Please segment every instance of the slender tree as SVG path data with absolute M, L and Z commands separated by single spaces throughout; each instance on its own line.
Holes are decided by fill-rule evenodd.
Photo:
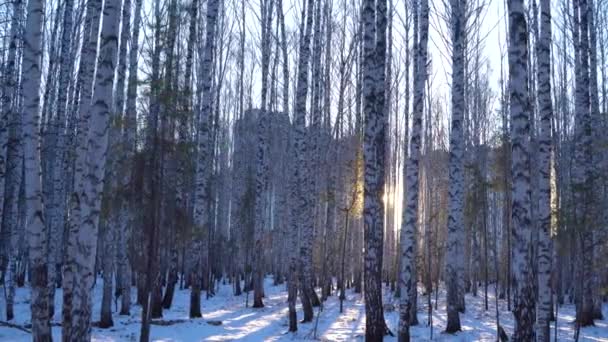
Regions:
M 531 229 L 531 220 L 530 211 L 531 199 L 529 162 L 530 156 L 530 113 L 531 109 L 529 97 L 528 80 L 528 28 L 523 0 L 509 0 L 508 4 L 509 24 L 509 46 L 508 50 L 509 72 L 509 83 L 512 149 L 512 205 L 513 239 L 514 243 L 513 256 L 513 275 L 515 286 L 514 308 L 515 322 L 514 341 L 531 341 L 534 337 L 534 280 L 531 265 L 530 243 Z
M 48 281 L 48 245 L 46 233 L 44 206 L 42 193 L 39 125 L 40 113 L 41 65 L 42 60 L 43 12 L 44 4 L 43 0 L 29 0 L 27 7 L 27 14 L 24 38 L 24 47 L 22 67 L 22 82 L 24 101 L 23 128 L 24 150 L 24 181 L 27 210 L 27 223 L 26 228 L 28 245 L 29 263 L 31 278 L 31 297 L 30 304 L 32 316 L 32 340 L 36 342 L 47 342 L 52 340 L 49 314 Z
M 459 272 L 458 263 L 453 262 L 464 256 L 464 247 L 461 243 L 461 236 L 465 234 L 463 209 L 464 203 L 464 174 L 463 170 L 464 158 L 464 152 L 463 121 L 465 106 L 464 84 L 465 80 L 465 46 L 464 42 L 466 38 L 466 0 L 452 0 L 450 21 L 451 27 L 452 53 L 452 94 L 451 99 L 452 107 L 450 139 L 449 175 L 448 234 L 447 241 L 446 264 L 447 310 L 448 318 L 445 332 L 454 333 L 461 330 L 459 314 L 460 302 L 462 288 L 459 283 Z
M 539 148 L 539 197 L 538 209 L 539 225 L 537 264 L 538 300 L 536 315 L 536 337 L 537 341 L 549 342 L 550 338 L 549 322 L 552 310 L 551 275 L 552 258 L 551 223 L 551 183 L 550 185 L 552 147 L 551 140 L 551 125 L 553 118 L 553 111 L 551 95 L 551 83 L 550 79 L 551 69 L 551 57 L 550 53 L 551 41 L 551 5 L 549 0 L 541 0 L 540 38 L 536 43 L 537 63 L 537 80 L 538 84 L 537 93 L 540 116 L 540 133 L 538 138 Z
M 291 216 L 291 227 L 293 244 L 299 230 L 301 238 L 299 245 L 299 259 L 298 280 L 300 288 L 300 296 L 304 313 L 303 322 L 310 322 L 313 318 L 313 310 L 306 283 L 312 285 L 312 265 L 307 262 L 309 256 L 312 251 L 312 232 L 311 220 L 304 215 L 308 212 L 309 203 L 306 192 L 307 176 L 303 171 L 307 161 L 306 120 L 306 103 L 308 92 L 308 70 L 311 57 L 310 46 L 313 18 L 314 0 L 308 0 L 305 14 L 302 18 L 302 25 L 303 35 L 300 41 L 299 51 L 298 72 L 296 83 L 294 111 L 293 135 L 292 139 L 294 159 L 292 163 L 292 183 L 290 194 L 290 202 L 292 207 Z M 295 267 L 293 254 L 290 262 L 290 275 L 289 284 L 292 294 L 295 290 L 293 287 L 295 283 L 295 272 L 291 271 Z M 295 294 L 291 298 L 290 305 L 294 306 Z M 295 327 L 295 322 L 290 322 L 290 328 Z
M 404 206 L 405 218 L 402 222 L 401 236 L 400 238 L 401 248 L 400 285 L 401 289 L 399 329 L 399 341 L 410 341 L 410 326 L 412 310 L 411 293 L 417 291 L 413 268 L 416 257 L 414 253 L 415 249 L 419 207 L 418 193 L 419 189 L 419 164 L 421 145 L 422 121 L 424 105 L 425 87 L 427 76 L 427 53 L 429 18 L 429 8 L 427 0 L 421 0 L 419 10 L 414 12 L 419 14 L 419 38 L 415 41 L 414 84 L 413 119 L 412 123 L 409 158 L 405 160 L 406 176 L 405 181 L 406 185 Z
M 76 177 L 83 180 L 84 184 L 82 191 L 78 195 L 81 207 L 79 229 L 79 236 L 86 236 L 78 240 L 78 246 L 75 257 L 78 273 L 74 294 L 79 298 L 80 306 L 74 308 L 74 324 L 71 337 L 80 340 L 89 340 L 91 336 L 91 322 L 92 300 L 91 292 L 95 279 L 94 269 L 95 265 L 99 218 L 108 144 L 108 130 L 113 100 L 113 83 L 117 54 L 120 1 L 116 0 L 108 0 L 105 4 L 103 13 L 104 17 L 101 33 L 99 59 L 95 82 L 95 89 L 90 110 L 89 129 L 87 143 L 85 168 Z
M 382 302 L 382 265 L 384 234 L 384 212 L 383 197 L 385 193 L 385 151 L 387 116 L 385 104 L 386 50 L 387 5 L 386 0 L 375 1 L 369 0 L 363 2 L 362 14 L 363 26 L 363 58 L 362 63 L 363 83 L 362 87 L 364 120 L 365 124 L 363 139 L 363 152 L 365 169 L 364 174 L 364 213 L 365 249 L 364 264 L 366 323 L 366 341 L 379 341 L 389 332 L 384 317 Z
M 209 169 L 213 148 L 210 144 L 211 140 L 210 132 L 212 109 L 212 100 L 213 96 L 211 89 L 213 76 L 212 71 L 214 60 L 217 15 L 221 0 L 212 0 L 207 3 L 205 42 L 200 72 L 202 97 L 201 104 L 198 134 L 198 153 L 196 161 L 194 214 L 193 218 L 194 224 L 197 228 L 195 248 L 195 260 L 192 283 L 193 284 L 190 307 L 190 317 L 200 317 L 200 276 L 202 256 L 200 249 L 202 248 L 200 239 L 203 232 L 211 228 L 209 224 L 208 204 L 209 198 Z

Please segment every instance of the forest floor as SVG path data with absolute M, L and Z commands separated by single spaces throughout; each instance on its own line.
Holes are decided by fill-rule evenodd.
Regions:
M 325 304 L 317 322 L 318 308 L 315 308 L 315 322 L 298 325 L 298 332 L 294 334 L 287 333 L 287 297 L 285 285 L 272 286 L 272 279 L 268 278 L 265 285 L 266 296 L 264 309 L 245 308 L 246 294 L 234 297 L 230 285 L 221 285 L 216 296 L 202 301 L 203 319 L 188 320 L 190 290 L 177 290 L 172 308 L 164 311 L 163 322 L 171 321 L 172 325 L 152 325 L 151 332 L 153 341 L 173 342 L 218 341 L 304 341 L 310 340 L 333 341 L 352 341 L 363 340 L 365 321 L 364 303 L 361 295 L 349 291 L 344 306 L 344 312 L 340 314 L 338 296 L 331 296 Z M 495 299 L 492 291 L 489 295 L 489 309 L 485 312 L 483 291 L 479 291 L 479 296 L 466 296 L 467 312 L 460 317 L 463 331 L 455 335 L 447 335 L 442 333 L 446 323 L 445 296 L 440 292 L 438 310 L 433 310 L 432 318 L 433 326 L 432 332 L 434 341 L 496 341 Z M 118 341 L 137 341 L 141 322 L 141 308 L 133 305 L 130 316 L 114 316 L 114 327 L 107 329 L 93 328 L 93 341 L 103 342 Z M 567 304 L 559 308 L 557 341 L 574 341 L 574 306 Z M 431 341 L 431 328 L 427 325 L 428 315 L 427 296 L 418 295 L 418 316 L 420 324 L 412 328 L 412 341 Z M 14 324 L 26 326 L 30 321 L 29 298 L 29 289 L 19 288 L 17 293 Z M 581 329 L 579 341 L 599 341 L 608 342 L 608 319 L 596 322 L 596 326 Z M 31 335 L 18 329 L 0 326 L 0 341 L 12 342 L 31 341 Z M 397 332 L 398 312 L 390 309 L 397 308 L 397 300 L 387 293 L 385 297 L 386 322 L 393 333 Z M 513 330 L 513 315 L 507 310 L 506 301 L 499 300 L 500 322 L 510 336 Z M 94 291 L 94 322 L 99 319 L 102 283 L 100 278 Z M 60 341 L 61 328 L 57 317 L 53 322 L 53 340 Z M 56 313 L 61 313 L 61 289 L 56 295 Z M 0 317 L 4 318 L 4 296 L 0 296 Z M 604 304 L 604 317 L 608 317 L 608 305 Z M 221 321 L 221 325 L 211 325 L 208 321 Z M 555 332 L 552 322 L 552 340 Z M 298 318 L 302 314 L 298 305 Z M 385 340 L 397 340 L 393 336 Z

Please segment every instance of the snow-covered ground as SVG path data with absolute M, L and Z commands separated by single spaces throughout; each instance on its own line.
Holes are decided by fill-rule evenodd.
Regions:
M 348 293 L 343 315 L 339 313 L 339 300 L 333 295 L 325 304 L 317 322 L 299 324 L 297 334 L 287 333 L 287 294 L 284 286 L 272 286 L 272 279 L 266 279 L 265 307 L 261 309 L 245 308 L 245 294 L 239 297 L 232 296 L 230 284 L 221 286 L 216 296 L 202 302 L 203 319 L 188 320 L 189 290 L 177 290 L 172 310 L 165 310 L 163 320 L 173 320 L 182 322 L 167 326 L 152 325 L 151 332 L 153 341 L 181 341 L 185 342 L 206 341 L 298 341 L 315 340 L 314 330 L 316 325 L 316 340 L 327 341 L 350 341 L 363 340 L 365 321 L 364 303 L 361 296 L 352 292 Z M 474 297 L 466 295 L 467 313 L 461 316 L 463 331 L 455 335 L 442 334 L 446 321 L 444 296 L 439 296 L 439 310 L 433 312 L 433 341 L 496 341 L 496 329 L 494 297 L 490 295 L 488 312 L 483 310 L 483 296 Z M 137 341 L 141 320 L 139 307 L 134 305 L 131 316 L 114 316 L 114 327 L 107 329 L 93 328 L 93 341 Z M 572 341 L 574 333 L 574 309 L 571 304 L 560 307 L 558 325 L 558 341 Z M 427 324 L 427 298 L 419 295 L 418 316 L 421 325 L 412 328 L 413 341 L 430 341 L 430 328 Z M 29 289 L 17 289 L 15 324 L 24 325 L 29 324 Z M 596 326 L 582 329 L 579 341 L 608 341 L 608 320 L 596 321 Z M 30 341 L 31 335 L 14 328 L 0 327 L 0 341 L 12 342 Z M 506 302 L 500 300 L 500 323 L 510 335 L 513 329 L 513 317 L 506 307 Z M 101 279 L 95 289 L 94 320 L 98 321 L 101 302 Z M 385 315 L 390 330 L 397 332 L 398 312 L 386 310 Z M 60 321 L 54 320 L 53 339 L 60 341 Z M 61 290 L 56 295 L 56 312 L 61 313 Z M 218 326 L 207 324 L 210 320 L 223 322 Z M 387 295 L 384 302 L 397 304 Z M 604 316 L 608 318 L 608 305 L 604 305 Z M 4 311 L 4 298 L 0 298 L 0 305 Z M 388 341 L 397 339 L 388 336 Z M 0 317 L 4 318 L 4 312 L 0 312 Z M 298 316 L 302 314 L 298 306 Z M 554 333 L 552 324 L 552 339 Z

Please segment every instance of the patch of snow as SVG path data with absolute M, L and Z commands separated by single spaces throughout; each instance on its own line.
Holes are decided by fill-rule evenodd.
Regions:
M 288 325 L 287 293 L 284 285 L 274 287 L 269 277 L 265 284 L 266 297 L 264 301 L 265 307 L 260 309 L 245 307 L 245 294 L 238 297 L 232 296 L 232 285 L 221 285 L 215 296 L 202 301 L 203 319 L 188 319 L 190 291 L 176 289 L 173 305 L 170 310 L 163 310 L 163 319 L 178 322 L 167 326 L 152 325 L 151 330 L 152 341 L 163 342 L 236 341 L 364 341 L 365 309 L 362 295 L 348 290 L 343 313 L 339 314 L 339 300 L 337 295 L 331 296 L 325 303 L 318 319 L 319 308 L 315 308 L 315 321 L 306 324 L 299 323 L 297 333 L 287 333 Z M 419 293 L 418 300 L 418 317 L 420 324 L 411 329 L 412 341 L 496 341 L 495 299 L 493 292 L 489 293 L 489 309 L 484 311 L 484 297 L 481 291 L 477 297 L 466 294 L 466 313 L 461 314 L 462 332 L 452 335 L 443 334 L 447 317 L 445 310 L 445 293 L 440 291 L 438 311 L 432 310 L 433 338 L 428 324 L 427 297 Z M 123 342 L 138 341 L 141 321 L 141 307 L 133 305 L 130 316 L 119 316 L 114 306 L 114 327 L 107 329 L 93 328 L 92 339 L 96 342 Z M 575 327 L 573 323 L 575 314 L 573 305 L 568 304 L 559 307 L 558 332 L 557 341 L 573 341 Z M 11 323 L 25 325 L 30 323 L 29 288 L 17 288 L 15 304 L 15 318 Z M 579 342 L 608 342 L 608 320 L 596 321 L 595 326 L 582 328 Z M 0 342 L 23 342 L 31 340 L 31 335 L 13 328 L 0 326 Z M 500 323 L 509 335 L 513 334 L 514 318 L 509 311 L 505 300 L 499 300 Z M 54 340 L 60 341 L 61 334 L 60 319 L 62 291 L 58 289 L 55 297 L 56 301 L 53 334 Z M 99 321 L 103 281 L 99 279 L 94 290 L 94 302 L 93 321 Z M 398 311 L 384 312 L 387 324 L 392 333 L 397 334 Z M 397 300 L 387 291 L 383 302 L 397 304 Z M 207 324 L 210 320 L 223 322 L 218 326 Z M 604 305 L 604 317 L 608 317 L 608 305 Z M 301 308 L 298 304 L 298 319 L 302 318 Z M 387 336 L 386 341 L 396 341 L 396 337 Z M 554 321 L 551 325 L 551 336 L 554 337 Z M 0 302 L 4 311 L 4 297 Z M 135 288 L 131 297 L 136 298 Z M 252 293 L 248 302 L 252 303 Z M 435 304 L 433 295 L 431 303 Z

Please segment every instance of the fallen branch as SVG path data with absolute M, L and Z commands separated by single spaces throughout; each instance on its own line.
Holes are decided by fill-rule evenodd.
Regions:
M 190 320 L 182 319 L 176 319 L 174 320 L 151 320 L 150 324 L 152 325 L 165 326 L 170 326 L 176 324 L 184 323 L 189 321 Z
M 20 325 L 19 325 L 4 321 L 0 321 L 0 326 L 8 327 L 10 328 L 14 328 L 30 334 L 31 334 L 31 331 Z

